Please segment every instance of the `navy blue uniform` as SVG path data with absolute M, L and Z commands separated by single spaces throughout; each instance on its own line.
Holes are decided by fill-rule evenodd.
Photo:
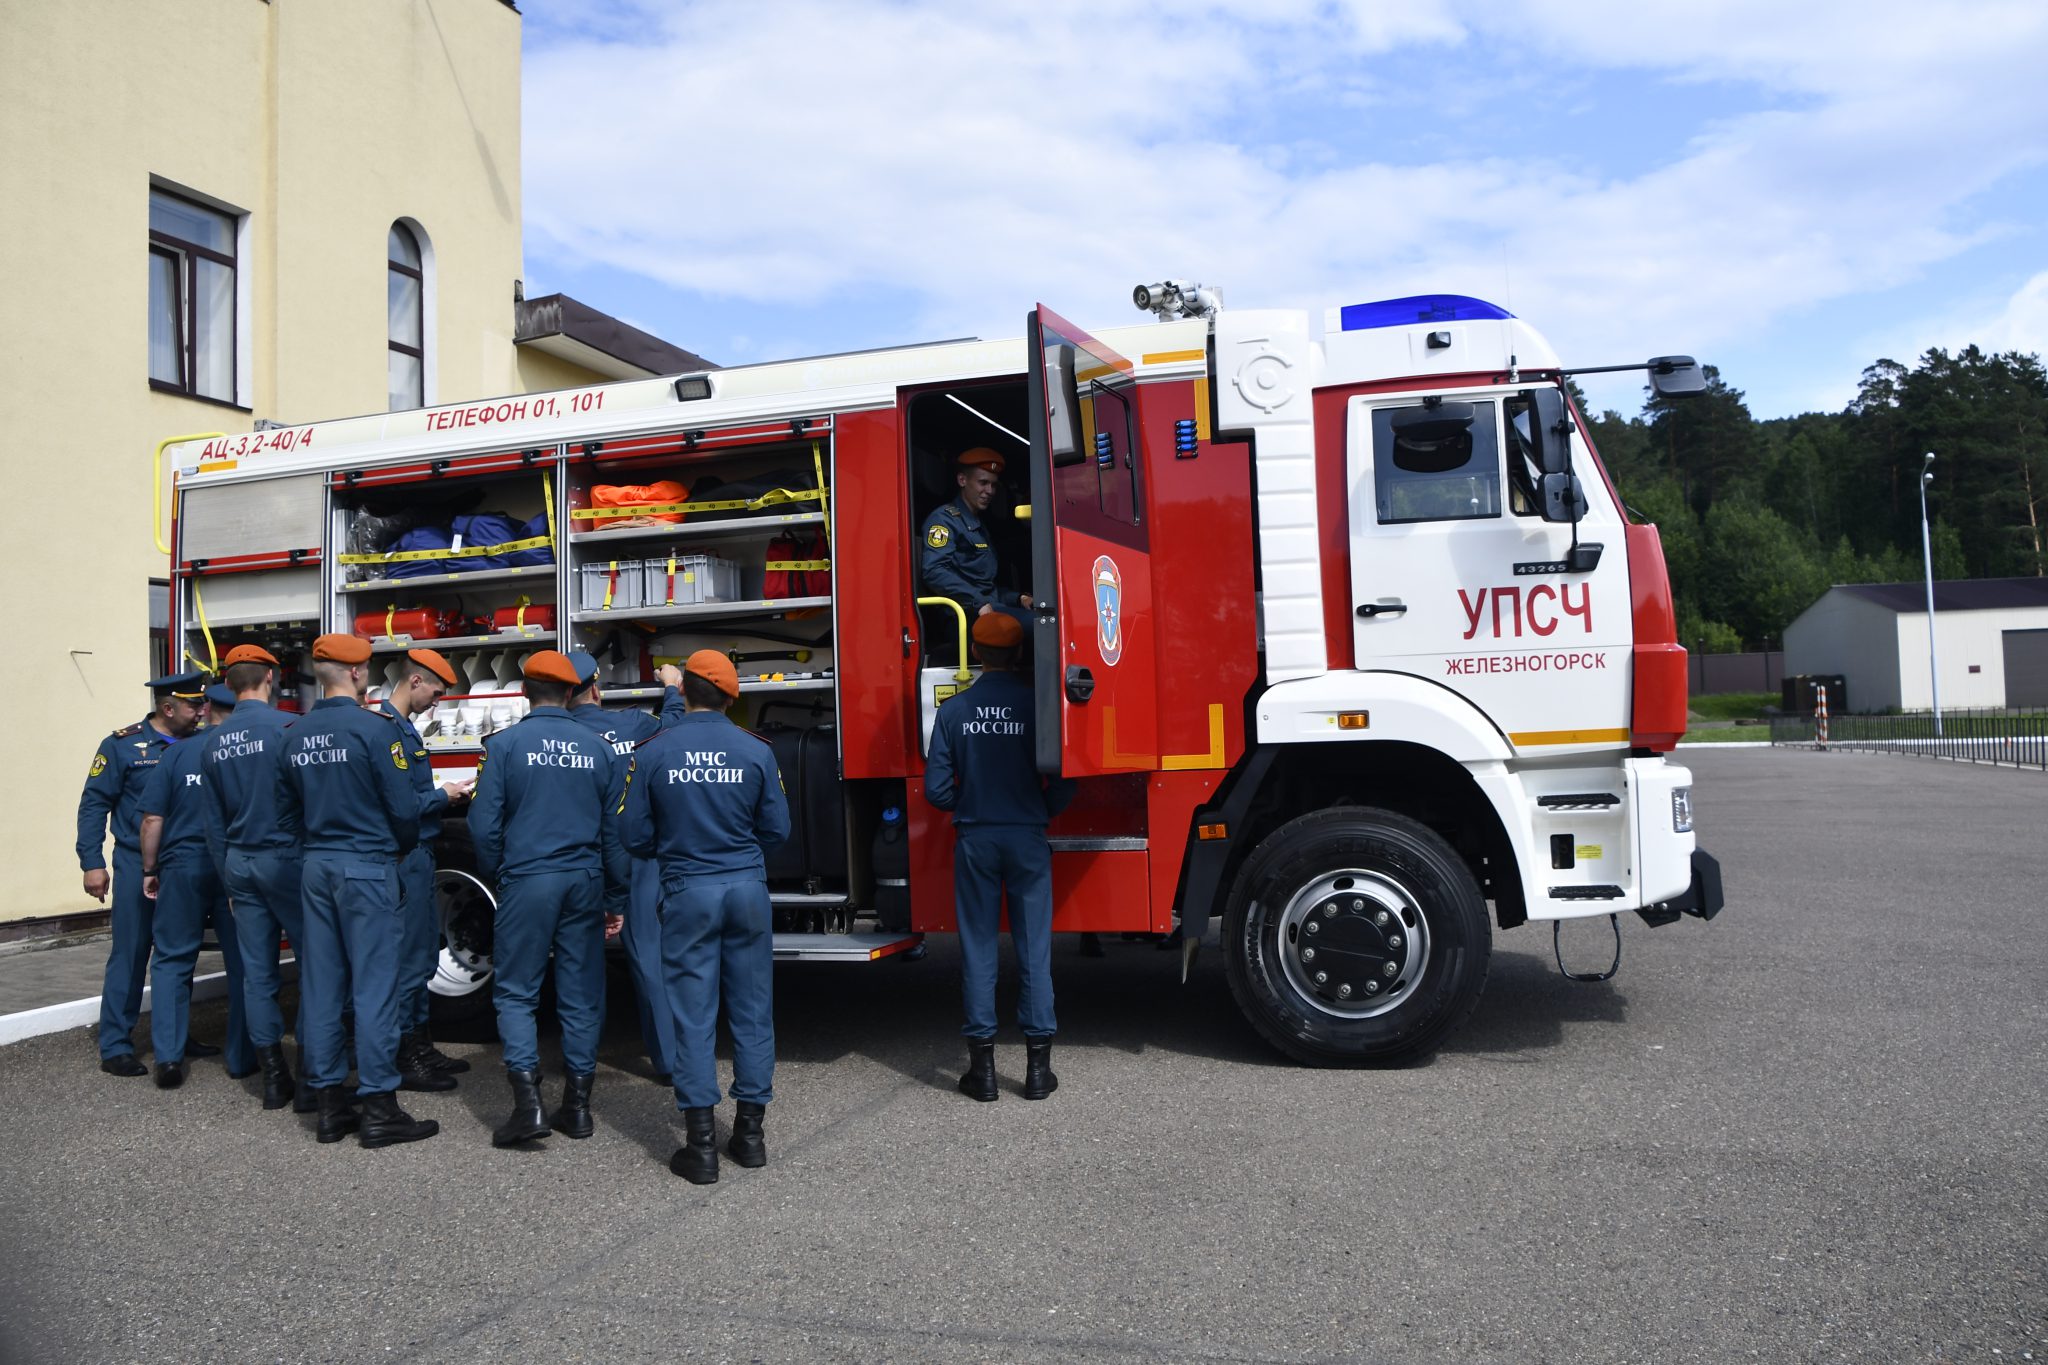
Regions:
M 618 818 L 632 765 L 560 706 L 537 706 L 516 725 L 490 738 L 468 820 L 481 871 L 498 886 L 494 941 L 494 997 L 507 1070 L 527 1073 L 540 1067 L 534 1013 L 551 949 L 555 958 L 557 998 L 565 1062 L 572 1076 L 593 1074 L 604 1005 L 603 916 L 608 884 L 624 889 L 630 874 L 619 836 Z
M 302 854 L 297 840 L 280 826 L 278 816 L 280 769 L 289 728 L 297 718 L 256 699 L 242 699 L 229 719 L 196 741 L 205 745 L 203 794 L 209 850 L 232 908 L 243 971 L 242 987 L 249 1037 L 257 1048 L 280 1043 L 284 1025 L 278 1005 L 280 936 L 287 936 L 298 954 L 304 937 L 301 904 Z M 301 990 L 298 1036 L 305 1046 L 305 996 Z
M 76 850 L 82 872 L 107 868 L 104 846 L 110 823 L 114 844 L 110 954 L 104 976 L 98 1040 L 102 1060 L 134 1053 L 132 1033 L 137 1021 L 152 944 L 153 905 L 143 893 L 139 841 L 142 792 L 166 750 L 177 742 L 147 720 L 114 732 L 101 741 L 90 766 L 78 807 Z
M 968 688 L 939 707 L 927 762 L 924 793 L 932 806 L 952 812 L 956 832 L 955 893 L 963 972 L 964 1035 L 972 1039 L 991 1039 L 996 1032 L 995 993 L 999 923 L 1007 888 L 1012 939 L 1021 971 L 1018 1023 L 1027 1037 L 1050 1037 L 1056 1029 L 1050 966 L 1051 860 L 1045 830 L 1048 820 L 1071 801 L 1075 785 L 1068 779 L 1043 780 L 1035 765 L 1035 696 L 1031 684 L 1012 670 L 987 670 Z
M 624 838 L 629 852 L 660 861 L 663 960 L 676 1037 L 675 1089 L 679 1109 L 709 1108 L 719 1101 L 714 1041 L 721 996 L 734 1044 L 732 1098 L 766 1105 L 772 1098 L 774 1039 L 772 1007 L 772 910 L 765 879 L 765 849 L 784 842 L 790 829 L 788 805 L 771 748 L 716 711 L 695 711 L 640 749 L 625 811 Z
M 299 940 L 300 983 L 312 1086 L 323 1088 L 341 1086 L 349 1071 L 342 1020 L 346 1002 L 353 1002 L 359 1096 L 395 1092 L 401 1079 L 395 1063 L 398 1040 L 398 955 L 402 929 L 397 868 L 400 857 L 417 844 L 419 821 L 405 744 L 390 718 L 344 696 L 323 698 L 289 731 L 278 786 L 279 822 L 286 833 L 299 835 L 305 852 L 302 886 L 303 939 Z
M 606 912 L 623 915 L 621 941 L 635 985 L 640 1026 L 648 1059 L 658 1075 L 672 1075 L 674 1068 L 673 1020 L 664 983 L 660 929 L 660 878 L 657 864 L 650 859 L 632 858 L 630 884 L 622 905 L 615 897 Z M 636 709 L 609 710 L 595 703 L 573 707 L 569 715 L 611 745 L 615 753 L 630 759 L 637 747 L 681 719 L 685 706 L 676 688 L 666 688 L 660 719 Z
M 153 929 L 155 954 L 151 972 L 151 1028 L 153 1053 L 159 1064 L 183 1060 L 188 1039 L 191 983 L 206 924 L 212 922 L 222 953 L 229 1007 L 224 1061 L 231 1075 L 254 1069 L 253 1050 L 246 1031 L 240 951 L 233 918 L 208 848 L 203 788 L 206 744 L 196 735 L 171 747 L 156 767 L 141 800 L 141 814 L 162 819 L 156 855 L 158 882 Z
M 979 515 L 957 497 L 934 511 L 922 526 L 920 554 L 920 580 L 928 592 L 952 598 L 963 607 L 971 623 L 984 605 L 1009 613 L 1030 629 L 1032 622 L 1029 614 L 1021 609 L 1020 593 L 995 586 L 999 563 Z
M 428 984 L 437 970 L 440 936 L 435 891 L 435 847 L 449 803 L 448 795 L 434 781 L 429 753 L 413 723 L 387 700 L 378 705 L 395 723 L 408 752 L 410 781 L 419 805 L 419 842 L 400 862 L 401 911 L 404 923 L 399 955 L 400 986 L 399 1019 L 401 1032 L 409 1032 L 428 1023 Z

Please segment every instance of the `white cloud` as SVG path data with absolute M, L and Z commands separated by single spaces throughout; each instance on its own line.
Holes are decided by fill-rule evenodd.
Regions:
M 1503 296 L 1573 356 L 1596 360 L 1736 344 L 1816 302 L 1899 284 L 2003 227 L 1964 211 L 2005 177 L 2039 164 L 2048 141 L 2048 108 L 2034 75 L 2048 49 L 2048 7 L 1796 6 L 1741 0 L 1692 8 L 1539 0 L 1520 6 L 1270 0 L 1260 5 L 997 0 L 980 6 L 702 3 L 571 11 L 595 30 L 542 30 L 526 62 L 526 215 L 532 246 L 565 261 L 604 263 L 695 292 L 770 305 L 828 305 L 852 291 L 900 291 L 929 335 L 1010 335 L 1038 297 L 1083 320 L 1119 321 L 1130 284 L 1167 273 L 1221 283 L 1235 306 L 1313 306 L 1436 289 Z M 1573 148 L 1522 144 L 1496 103 L 1429 130 L 1463 148 L 1428 163 L 1394 143 L 1387 99 L 1477 38 L 1525 58 L 1500 83 L 1612 69 L 1755 87 L 1754 109 L 1702 128 L 1674 128 L 1663 164 L 1623 176 Z M 1345 154 L 1386 134 L 1386 155 Z

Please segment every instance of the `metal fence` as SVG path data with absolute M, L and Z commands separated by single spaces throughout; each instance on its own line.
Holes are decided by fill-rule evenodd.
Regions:
M 1944 711 L 1938 737 L 1931 713 L 1835 716 L 1823 720 L 1812 715 L 1780 716 L 1771 720 L 1771 738 L 1773 745 L 1885 753 L 2034 768 L 2048 770 L 2048 709 Z

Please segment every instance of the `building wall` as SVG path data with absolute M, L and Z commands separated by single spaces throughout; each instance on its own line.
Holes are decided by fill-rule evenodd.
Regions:
M 2048 608 L 1937 612 L 1936 641 L 1942 706 L 1946 708 L 1996 708 L 2006 705 L 2003 638 L 2004 631 L 2048 628 Z M 1903 708 L 1909 710 L 1929 709 L 1933 701 L 1928 656 L 1927 616 L 1924 612 L 1898 615 L 1896 632 L 1901 663 Z
M 1784 639 L 1784 669 L 1786 675 L 1841 675 L 1847 679 L 1850 704 L 1856 711 L 1876 711 L 1900 705 L 1899 642 L 1894 612 L 1846 593 L 1831 590 L 1787 627 Z
M 0 237 L 14 266 L 8 285 L 9 326 L 0 329 L 0 425 L 13 437 L 0 511 L 0 574 L 17 674 L 36 681 L 35 724 L 17 727 L 0 819 L 10 875 L 0 920 L 86 909 L 72 851 L 75 800 L 97 740 L 146 712 L 148 582 L 168 571 L 151 532 L 150 451 L 166 435 L 250 429 L 257 418 L 295 422 L 384 409 L 386 400 L 386 243 L 389 224 L 402 217 L 422 227 L 432 256 L 428 402 L 592 382 L 593 376 L 553 358 L 520 355 L 512 342 L 514 281 L 520 276 L 519 15 L 499 0 L 62 0 L 0 0 L 9 86 L 0 114 Z M 148 385 L 148 209 L 153 178 L 247 213 L 238 253 L 241 391 L 235 407 L 153 392 Z

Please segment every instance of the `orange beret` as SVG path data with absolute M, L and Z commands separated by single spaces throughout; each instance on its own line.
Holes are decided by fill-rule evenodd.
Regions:
M 732 699 L 740 696 L 740 686 L 734 663 L 725 653 L 714 649 L 701 649 L 690 655 L 684 665 L 684 671 L 710 682 Z
M 245 663 L 258 663 L 274 667 L 280 666 L 278 660 L 268 651 L 259 645 L 251 644 L 239 644 L 230 649 L 222 660 L 223 666 L 232 666 Z
M 414 663 L 426 669 L 450 687 L 457 686 L 458 678 L 451 664 L 437 651 L 426 648 L 412 648 L 407 651 L 407 658 Z
M 1005 460 L 998 452 L 986 447 L 977 447 L 962 452 L 957 458 L 957 463 L 964 467 L 977 467 L 986 469 L 995 474 L 1001 474 L 1005 468 Z
M 579 681 L 575 667 L 565 654 L 555 650 L 543 650 L 535 653 L 524 662 L 522 669 L 523 676 L 528 679 L 563 684 L 574 688 Z
M 1023 626 L 1012 616 L 1002 611 L 993 610 L 976 618 L 972 627 L 972 638 L 976 643 L 998 647 L 1015 647 L 1022 644 L 1025 637 Z
M 336 634 L 326 634 L 317 638 L 313 644 L 312 658 L 317 661 L 326 661 L 357 665 L 367 662 L 371 658 L 372 650 L 369 641 L 352 635 Z

